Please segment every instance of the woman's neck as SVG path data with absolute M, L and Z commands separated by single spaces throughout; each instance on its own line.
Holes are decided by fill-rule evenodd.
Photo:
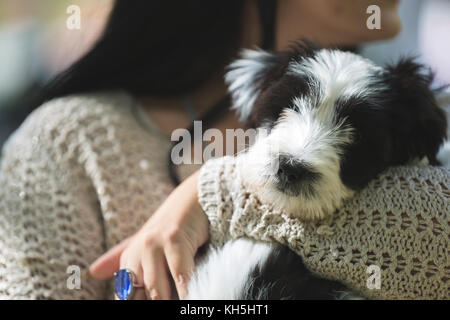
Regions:
M 187 128 L 191 125 L 192 121 L 191 115 L 187 111 L 183 105 L 187 102 L 183 100 L 188 99 L 193 108 L 193 110 L 199 119 L 203 115 L 226 94 L 226 87 L 223 81 L 222 73 L 219 75 L 215 75 L 200 88 L 185 96 L 165 98 L 145 97 L 141 97 L 141 102 L 149 116 L 162 132 L 168 135 L 174 130 L 178 128 Z

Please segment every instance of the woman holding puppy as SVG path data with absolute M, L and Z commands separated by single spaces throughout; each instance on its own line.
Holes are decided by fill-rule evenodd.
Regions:
M 313 1 L 302 0 L 190 1 L 145 1 L 133 2 L 117 0 L 101 37 L 88 53 L 51 83 L 41 100 L 44 104 L 35 110 L 4 146 L 0 172 L 0 209 L 0 298 L 79 298 L 100 299 L 112 296 L 104 281 L 120 269 L 130 270 L 138 287 L 131 299 L 168 299 L 175 296 L 185 297 L 197 250 L 208 241 L 211 227 L 222 228 L 203 212 L 210 209 L 208 200 L 204 197 L 200 206 L 197 187 L 214 183 L 215 175 L 199 174 L 198 168 L 175 168 L 171 174 L 184 180 L 175 188 L 166 164 L 171 145 L 170 134 L 178 128 L 189 128 L 194 120 L 199 119 L 220 130 L 242 127 L 226 104 L 227 89 L 223 81 L 224 69 L 242 48 L 261 47 L 278 51 L 287 48 L 291 41 L 303 38 L 328 46 L 354 47 L 366 42 L 391 38 L 399 32 L 398 1 L 323 0 Z M 68 265 L 89 268 L 89 277 L 83 280 L 82 290 L 69 290 L 66 285 Z M 367 7 L 374 4 L 381 8 L 381 29 L 370 30 L 366 27 Z M 227 205 L 227 199 L 220 199 L 218 212 Z

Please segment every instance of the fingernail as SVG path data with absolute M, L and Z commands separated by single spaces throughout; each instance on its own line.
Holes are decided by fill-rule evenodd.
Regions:
M 82 279 L 85 280 L 93 279 L 92 275 L 91 274 L 89 269 L 85 269 L 82 273 Z
M 152 300 L 160 300 L 160 299 L 159 295 L 155 289 L 151 289 L 153 290 L 150 290 L 150 293 L 147 289 L 147 296 Z
M 179 299 L 182 300 L 186 297 L 187 293 L 187 287 L 188 277 L 187 277 L 184 275 L 179 275 L 177 278 L 179 295 Z

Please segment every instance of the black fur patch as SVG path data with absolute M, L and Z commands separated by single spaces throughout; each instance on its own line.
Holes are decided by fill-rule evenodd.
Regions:
M 312 274 L 305 266 L 300 256 L 283 246 L 277 245 L 272 251 L 266 261 L 263 262 L 261 266 L 256 266 L 247 280 L 247 288 L 240 299 L 255 300 L 255 299 L 266 300 L 270 300 L 291 299 L 295 300 L 310 299 L 320 299 L 322 300 L 335 299 L 340 292 L 350 292 L 345 286 L 336 281 L 319 278 Z
M 303 41 L 292 45 L 288 50 L 278 53 L 274 53 L 267 62 L 268 66 L 260 76 L 259 83 L 256 84 L 261 93 L 257 98 L 253 107 L 251 116 L 247 123 L 248 127 L 257 127 L 264 123 L 272 123 L 276 120 L 283 109 L 291 107 L 293 97 L 309 93 L 309 82 L 307 78 L 285 74 L 290 62 L 299 62 L 306 58 L 313 56 L 318 47 L 312 43 L 307 41 Z
M 261 93 L 256 100 L 253 109 L 249 126 L 253 127 L 257 127 L 262 124 L 268 123 L 273 126 L 279 117 L 282 110 L 286 108 L 290 108 L 292 105 L 292 99 L 309 93 L 308 79 L 302 78 L 298 76 L 288 75 L 284 75 L 281 79 L 271 84 L 271 86 Z
M 335 103 L 341 119 L 346 118 L 346 124 L 355 129 L 355 141 L 344 148 L 344 155 L 341 164 L 341 178 L 346 186 L 357 190 L 362 188 L 371 180 L 388 167 L 405 164 L 414 159 L 421 159 L 426 156 L 432 164 L 437 164 L 436 155 L 440 146 L 446 138 L 447 122 L 444 111 L 438 106 L 430 86 L 432 79 L 432 74 L 424 72 L 424 68 L 410 59 L 400 60 L 397 65 L 387 67 L 385 72 L 377 81 L 380 87 L 385 85 L 386 89 L 372 97 L 362 98 L 353 98 Z

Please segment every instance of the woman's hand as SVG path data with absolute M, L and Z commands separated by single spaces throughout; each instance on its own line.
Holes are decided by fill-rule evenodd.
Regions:
M 170 282 L 170 275 L 173 279 L 180 299 L 184 298 L 187 293 L 187 283 L 194 268 L 194 258 L 198 248 L 206 242 L 208 238 L 209 221 L 198 203 L 197 186 L 198 171 L 176 188 L 140 230 L 134 235 L 121 242 L 95 261 L 90 267 L 89 272 L 92 277 L 98 279 L 106 279 L 110 277 L 120 268 L 128 268 L 136 274 L 138 284 L 144 285 L 145 291 L 137 290 L 134 299 L 170 299 L 171 295 Z

